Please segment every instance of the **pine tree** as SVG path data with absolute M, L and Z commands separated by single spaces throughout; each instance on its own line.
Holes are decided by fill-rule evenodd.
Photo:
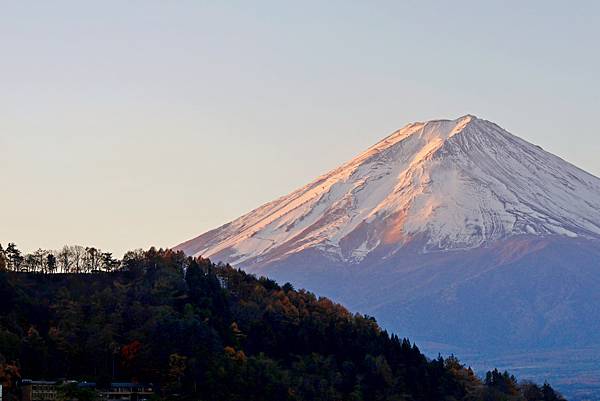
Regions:
M 8 266 L 9 270 L 17 271 L 19 270 L 24 259 L 21 253 L 18 249 L 14 243 L 9 243 L 5 251 L 8 262 Z

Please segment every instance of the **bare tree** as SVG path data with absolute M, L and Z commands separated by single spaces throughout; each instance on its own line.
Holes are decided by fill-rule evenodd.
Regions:
M 85 272 L 85 260 L 86 252 L 85 248 L 81 246 L 76 245 L 69 247 L 71 254 L 73 262 L 73 267 L 72 272 L 76 273 L 80 273 Z
M 30 266 L 30 271 L 42 273 L 47 273 L 47 268 L 46 264 L 47 260 L 47 256 L 49 252 L 40 248 L 33 254 L 31 259 L 33 263 Z
M 101 252 L 97 249 L 93 247 L 86 247 L 85 250 L 86 251 L 85 260 L 86 271 L 91 272 L 99 270 L 100 266 L 101 258 Z
M 69 246 L 65 246 L 58 252 L 57 256 L 58 266 L 58 270 L 63 273 L 67 273 L 71 272 L 72 267 L 73 263 L 72 256 Z

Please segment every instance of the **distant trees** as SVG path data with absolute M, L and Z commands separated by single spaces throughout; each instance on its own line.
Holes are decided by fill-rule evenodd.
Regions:
M 496 368 L 492 371 L 487 371 L 484 382 L 486 386 L 496 389 L 505 394 L 514 395 L 518 394 L 517 379 L 512 375 L 510 375 L 507 371 L 500 373 Z
M 78 273 L 111 272 L 121 269 L 121 261 L 113 257 L 112 253 L 103 251 L 94 247 L 85 247 L 77 245 L 73 246 L 65 246 L 59 250 L 47 250 L 39 249 L 32 253 L 23 255 L 14 243 L 8 243 L 5 250 L 0 243 L 0 271 L 9 271 L 48 274 L 63 273 Z
M 6 249 L 2 251 L 3 255 L 3 259 L 5 260 L 7 270 L 19 271 L 22 263 L 23 263 L 24 258 L 19 251 L 14 243 L 9 243 Z
M 565 399 L 559 394 L 547 383 L 546 383 L 541 387 L 534 383 L 525 381 L 519 385 L 524 398 L 528 401 L 564 401 Z
M 112 253 L 108 252 L 103 252 L 105 253 L 101 253 L 101 270 L 108 271 L 106 272 L 111 272 L 117 270 L 120 266 L 120 261 L 117 259 L 113 257 Z
M 57 260 L 55 255 L 51 253 L 47 253 L 46 264 L 48 273 L 55 273 L 57 269 Z
M 1 244 L 0 245 L 0 271 L 3 271 L 7 270 L 7 262 L 5 252 Z

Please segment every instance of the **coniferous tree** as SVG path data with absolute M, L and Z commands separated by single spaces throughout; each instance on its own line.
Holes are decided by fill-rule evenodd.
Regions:
M 20 268 L 24 258 L 21 254 L 21 252 L 14 243 L 9 243 L 6 248 L 5 253 L 7 257 L 9 269 L 17 272 Z

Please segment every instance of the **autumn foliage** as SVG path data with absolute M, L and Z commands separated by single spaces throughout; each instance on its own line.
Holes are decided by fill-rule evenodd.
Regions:
M 216 265 L 205 259 L 188 257 L 178 252 L 151 249 L 128 253 L 115 269 L 80 273 L 0 271 L 0 298 L 7 301 L 0 305 L 0 382 L 5 385 L 7 401 L 19 396 L 15 386 L 20 377 L 36 379 L 63 378 L 92 381 L 101 386 L 111 381 L 135 381 L 153 383 L 159 398 L 208 401 L 393 400 L 559 400 L 550 386 L 520 385 L 512 376 L 494 371 L 482 380 L 455 358 L 427 359 L 413 343 L 381 329 L 373 318 L 351 313 L 338 304 L 287 284 L 282 286 L 266 278 L 258 278 L 225 265 Z

